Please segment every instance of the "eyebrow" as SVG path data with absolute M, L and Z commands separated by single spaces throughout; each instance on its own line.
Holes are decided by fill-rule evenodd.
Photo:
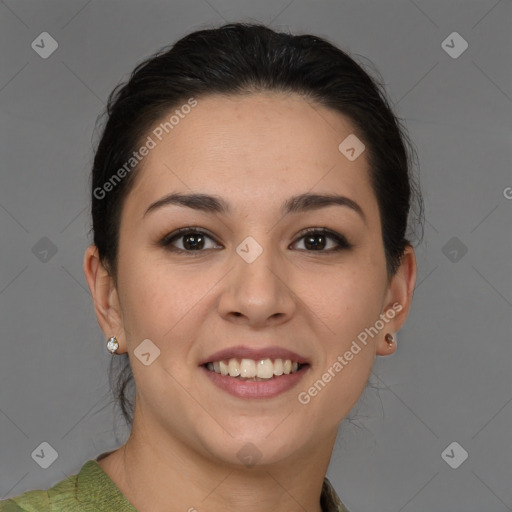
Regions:
M 207 213 L 224 214 L 229 214 L 231 210 L 230 205 L 225 200 L 218 196 L 199 193 L 186 194 L 178 193 L 171 193 L 152 203 L 146 210 L 143 215 L 144 218 L 148 213 L 169 205 L 175 205 L 189 208 Z M 295 213 L 299 213 L 316 210 L 334 205 L 348 207 L 360 215 L 366 224 L 366 217 L 360 205 L 350 198 L 341 195 L 331 194 L 316 194 L 304 193 L 290 198 L 284 202 L 281 208 L 281 213 L 284 215 Z

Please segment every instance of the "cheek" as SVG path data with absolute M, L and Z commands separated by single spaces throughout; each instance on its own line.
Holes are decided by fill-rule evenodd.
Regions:
M 123 312 L 123 321 L 133 349 L 142 339 L 150 338 L 161 350 L 163 356 L 168 346 L 172 346 L 174 355 L 181 353 L 180 340 L 182 345 L 189 343 L 191 332 L 200 325 L 199 317 L 202 313 L 201 305 L 208 304 L 207 294 L 218 278 L 200 270 L 187 270 L 161 259 L 149 261 L 148 256 L 141 251 L 139 254 L 130 253 L 119 267 L 120 289 L 120 296 Z
M 146 338 L 151 338 L 150 334 L 157 338 L 161 335 L 164 320 L 169 330 L 173 322 L 174 318 L 178 316 L 181 302 L 176 298 L 180 295 L 175 291 L 180 285 L 167 278 L 159 267 L 148 263 L 142 252 L 138 253 L 134 251 L 126 253 L 119 266 L 119 279 L 120 299 L 123 311 L 123 321 L 127 330 L 131 333 L 132 337 L 142 336 Z
M 354 335 L 356 330 L 366 327 L 369 322 L 373 323 L 378 317 L 382 303 L 382 298 L 385 291 L 385 275 L 383 269 L 378 265 L 370 261 L 369 257 L 361 256 L 357 264 L 348 266 L 344 268 L 340 267 L 338 271 L 331 270 L 324 275 L 317 273 L 314 278 L 310 278 L 310 298 L 314 294 L 313 302 L 315 310 L 328 326 L 332 326 L 332 330 L 341 335 Z

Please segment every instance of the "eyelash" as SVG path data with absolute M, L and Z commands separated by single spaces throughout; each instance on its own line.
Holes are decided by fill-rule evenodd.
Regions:
M 337 233 L 326 228 L 308 228 L 301 233 L 300 237 L 296 239 L 293 243 L 294 244 L 308 235 L 323 235 L 336 241 L 339 246 L 335 248 L 326 250 L 314 250 L 300 249 L 304 252 L 315 253 L 331 253 L 349 249 L 353 247 L 346 239 L 344 236 Z M 196 250 L 186 250 L 177 248 L 170 245 L 176 240 L 182 238 L 187 234 L 200 234 L 215 241 L 213 237 L 200 228 L 187 227 L 185 228 L 181 228 L 165 236 L 158 244 L 170 251 L 177 253 L 201 253 L 206 251 L 208 249 Z

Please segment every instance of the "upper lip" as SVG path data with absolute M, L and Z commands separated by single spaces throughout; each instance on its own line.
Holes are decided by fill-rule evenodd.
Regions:
M 211 362 L 215 362 L 223 360 L 228 360 L 232 358 L 239 359 L 251 359 L 257 361 L 267 359 L 281 359 L 285 360 L 289 359 L 293 362 L 297 362 L 300 364 L 309 364 L 308 359 L 290 350 L 276 346 L 270 346 L 257 349 L 240 345 L 238 346 L 230 347 L 216 352 L 208 356 L 199 362 L 200 366 Z

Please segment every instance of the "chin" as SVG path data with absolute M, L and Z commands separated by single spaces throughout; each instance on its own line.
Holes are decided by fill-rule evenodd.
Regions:
M 264 428 L 258 430 L 253 428 L 240 432 L 238 436 L 236 432 L 230 432 L 233 436 L 226 435 L 217 441 L 213 440 L 203 440 L 203 445 L 207 447 L 208 453 L 215 458 L 215 462 L 222 461 L 228 465 L 251 468 L 277 464 L 293 456 L 307 440 L 295 436 L 287 428 L 280 431 L 278 427 L 273 433 L 267 422 Z

